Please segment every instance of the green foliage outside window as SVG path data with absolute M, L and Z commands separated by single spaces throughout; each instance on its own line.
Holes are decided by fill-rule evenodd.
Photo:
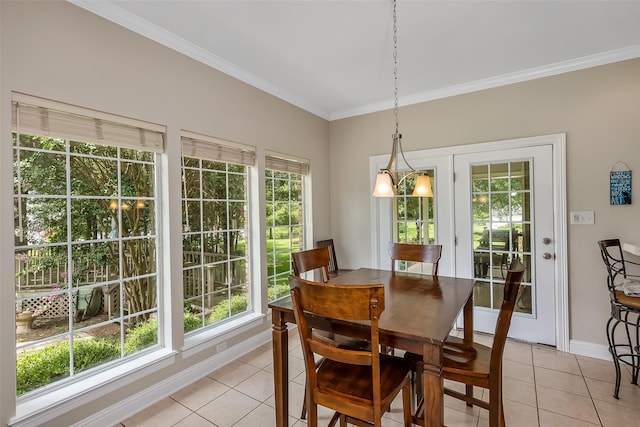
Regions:
M 267 267 L 269 302 L 288 294 L 288 275 L 292 273 L 291 253 L 304 249 L 303 234 L 303 193 L 302 176 L 297 174 L 270 170 L 266 170 L 266 215 Z
M 69 363 L 70 355 L 68 341 L 61 341 L 52 345 L 24 354 L 18 354 L 17 367 L 17 394 L 21 395 L 46 385 L 54 381 L 66 378 L 70 376 Z M 118 340 L 107 338 L 100 339 L 82 339 L 74 341 L 74 372 L 78 373 L 94 366 L 114 360 L 120 357 L 120 345 Z M 125 354 L 132 354 L 157 343 L 157 319 L 152 319 L 139 324 L 130 330 L 125 339 Z M 185 330 L 192 330 L 200 326 L 200 319 L 189 312 L 184 314 L 184 324 Z

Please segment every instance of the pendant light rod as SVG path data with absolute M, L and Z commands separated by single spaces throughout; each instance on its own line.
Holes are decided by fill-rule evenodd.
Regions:
M 393 56 L 394 66 L 393 70 L 394 78 L 394 108 L 395 132 L 392 136 L 392 150 L 388 165 L 378 173 L 374 189 L 373 196 L 378 197 L 393 197 L 396 189 L 407 177 L 417 173 L 416 187 L 413 193 L 414 196 L 433 196 L 430 183 L 430 178 L 426 172 L 416 171 L 406 160 L 402 147 L 402 135 L 399 131 L 399 125 L 398 114 L 399 108 L 398 85 L 398 63 L 397 58 L 398 54 L 397 31 L 397 1 L 393 0 Z M 397 179 L 398 175 L 398 152 L 411 172 L 405 175 L 399 180 Z

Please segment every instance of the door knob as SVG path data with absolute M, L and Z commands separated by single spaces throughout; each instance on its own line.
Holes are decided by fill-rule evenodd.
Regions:
M 543 253 L 542 257 L 544 258 L 542 259 L 551 259 L 552 257 L 553 256 L 549 253 Z
M 543 238 L 542 241 L 543 244 L 547 245 L 551 243 L 551 239 L 549 238 Z

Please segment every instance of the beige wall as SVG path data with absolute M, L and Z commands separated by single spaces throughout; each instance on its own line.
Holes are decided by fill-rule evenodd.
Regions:
M 66 2 L 58 1 L 27 2 L 1 1 L 0 6 L 1 32 L 0 135 L 0 242 L 13 242 L 12 159 L 10 131 L 10 95 L 15 91 L 166 125 L 168 130 L 167 153 L 163 160 L 168 165 L 162 177 L 164 194 L 180 200 L 180 130 L 183 129 L 256 146 L 260 163 L 266 149 L 309 159 L 312 165 L 314 237 L 322 238 L 330 235 L 330 217 L 325 213 L 329 207 L 328 122 L 263 92 Z M 2 244 L 0 248 L 0 270 L 5 281 L 0 288 L 0 383 L 0 425 L 5 425 L 13 411 L 14 351 L 12 271 L 12 245 Z M 214 355 L 213 348 L 188 357 L 179 352 L 171 367 L 69 412 L 61 419 L 54 421 L 52 425 L 67 425 L 92 415 L 101 410 Z M 175 203 L 164 212 L 169 221 L 163 232 L 172 237 L 164 241 L 173 246 L 177 255 L 164 270 L 168 286 L 181 280 L 179 252 L 181 243 L 180 203 Z M 229 347 L 259 332 L 268 331 L 271 323 L 266 319 L 261 326 L 229 340 Z M 174 310 L 181 310 L 181 288 L 167 294 Z M 176 332 L 173 337 L 177 350 L 181 345 L 181 332 Z
M 572 347 L 581 342 L 603 346 L 607 343 L 604 328 L 609 312 L 604 270 L 596 243 L 599 239 L 615 237 L 640 243 L 640 196 L 637 177 L 640 173 L 640 59 L 618 63 L 401 108 L 399 118 L 405 151 L 416 150 L 556 133 L 567 133 L 567 211 L 595 210 L 595 225 L 568 225 L 569 331 Z M 370 211 L 371 196 L 369 164 L 369 156 L 389 153 L 394 125 L 391 110 L 330 122 L 332 233 L 339 239 L 338 251 L 342 267 L 352 268 L 370 265 L 371 230 Z M 633 204 L 628 206 L 609 206 L 609 171 L 618 160 L 624 160 L 634 172 Z
M 370 217 L 369 156 L 389 153 L 394 116 L 388 111 L 335 121 L 330 123 L 65 2 L 0 2 L 0 6 L 0 146 L 0 225 L 0 242 L 13 241 L 12 189 L 10 133 L 10 91 L 16 91 L 168 125 L 168 172 L 163 178 L 165 192 L 179 196 L 179 129 L 185 129 L 256 146 L 260 155 L 269 149 L 311 159 L 312 164 L 314 237 L 336 237 L 341 265 L 347 269 L 370 265 L 371 228 Z M 608 313 L 604 276 L 595 240 L 616 236 L 640 243 L 640 228 L 636 224 L 640 211 L 637 188 L 632 206 L 609 206 L 608 201 L 608 173 L 616 161 L 623 160 L 640 174 L 640 59 L 401 108 L 399 117 L 405 151 L 563 132 L 567 133 L 567 210 L 595 210 L 595 226 L 568 226 L 570 313 L 570 340 L 605 345 L 604 326 Z M 14 373 L 12 292 L 11 285 L 0 287 L 0 384 L 0 423 L 4 426 L 12 411 Z M 176 363 L 169 369 L 72 411 L 55 423 L 69 424 L 90 415 L 215 354 L 213 349 L 189 358 L 178 356 Z M 180 207 L 168 208 L 170 245 L 180 246 Z M 0 245 L 0 269 L 4 278 L 11 277 L 13 251 L 9 245 Z M 171 280 L 180 280 L 179 260 L 172 260 L 169 270 Z M 231 341 L 230 345 L 267 328 L 266 324 Z M 175 309 L 179 308 L 180 295 L 173 295 Z

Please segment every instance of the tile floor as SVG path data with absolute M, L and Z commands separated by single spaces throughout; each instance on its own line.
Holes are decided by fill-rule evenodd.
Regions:
M 559 352 L 552 348 L 509 341 L 504 354 L 503 375 L 506 423 L 510 427 L 575 427 L 604 426 L 609 427 L 640 426 L 640 387 L 631 384 L 629 369 L 624 369 L 619 401 L 612 397 L 615 375 L 612 362 Z M 169 426 L 266 427 L 275 426 L 271 347 L 265 345 L 201 379 L 123 422 L 118 426 Z M 291 332 L 289 362 L 290 426 L 297 427 L 306 426 L 306 422 L 298 419 L 304 392 L 304 368 L 297 334 Z M 448 427 L 488 427 L 488 413 L 475 407 L 468 409 L 462 401 L 445 396 L 445 422 Z M 394 404 L 391 412 L 386 414 L 383 423 L 383 427 L 400 427 L 402 419 L 401 404 Z M 326 425 L 331 415 L 330 411 L 319 408 L 319 425 Z M 490 343 L 492 337 L 477 335 L 476 341 Z

